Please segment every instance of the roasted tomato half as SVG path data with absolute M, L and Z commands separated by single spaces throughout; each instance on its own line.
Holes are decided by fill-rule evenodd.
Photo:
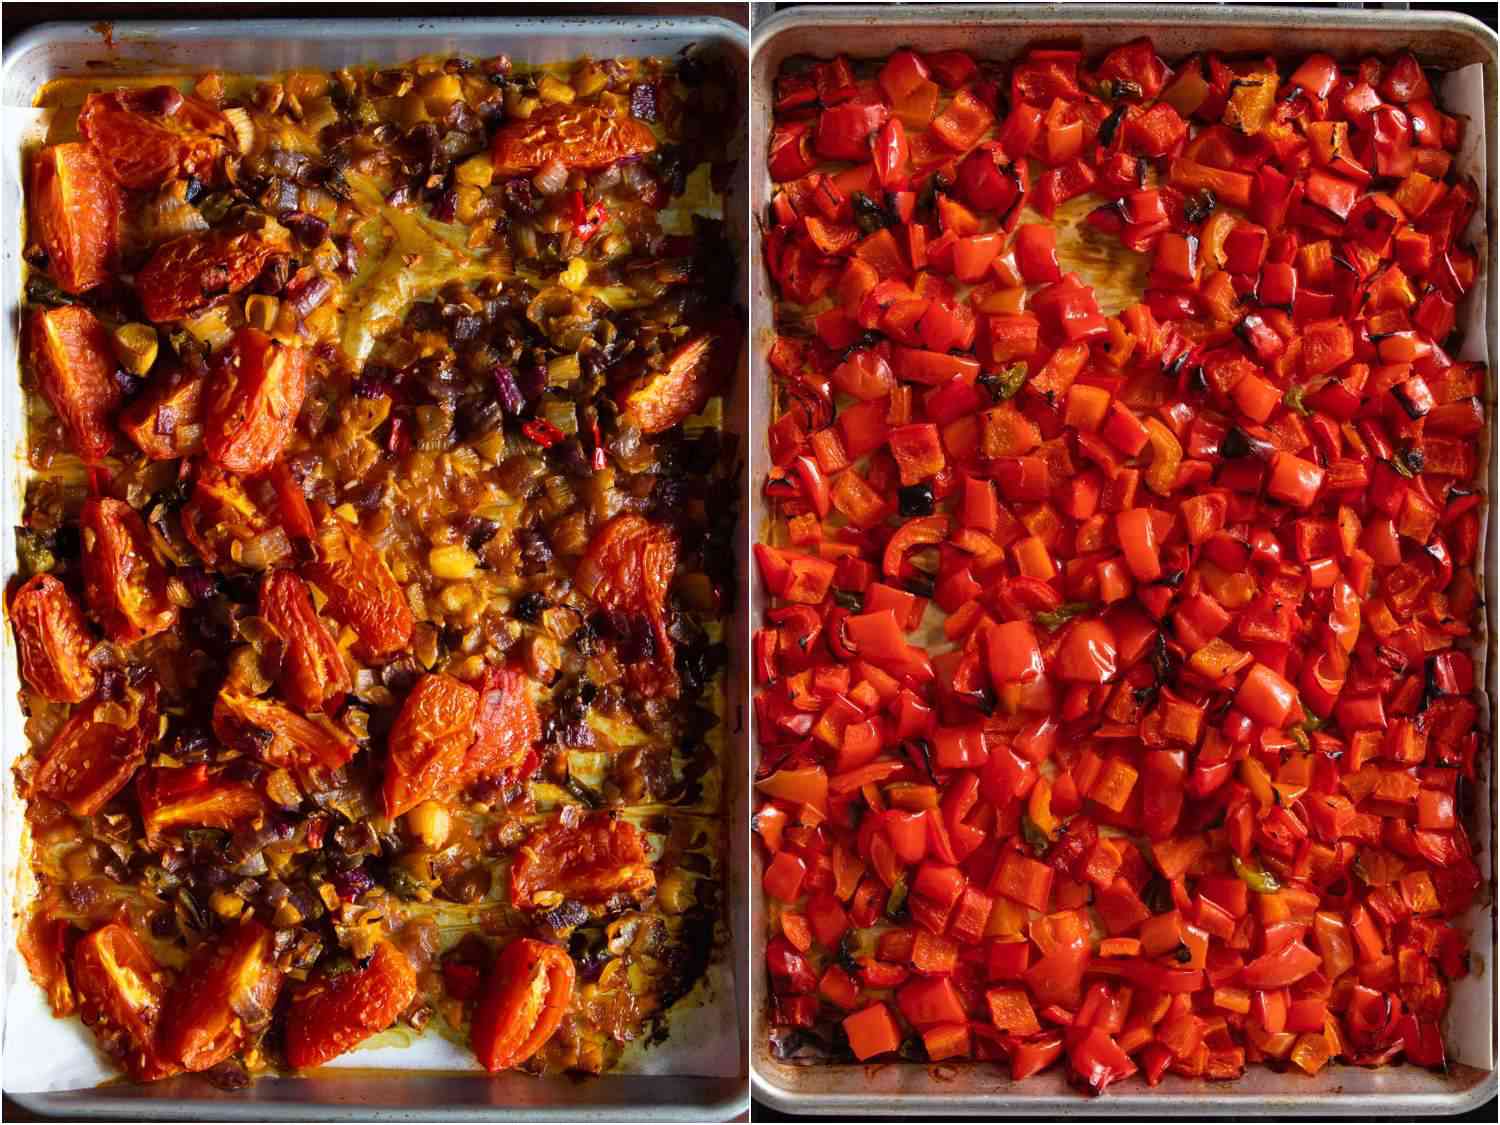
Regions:
M 109 452 L 114 442 L 112 416 L 121 401 L 121 391 L 114 377 L 118 366 L 105 328 L 89 309 L 75 305 L 49 309 L 33 308 L 28 315 L 26 348 L 29 366 L 43 395 L 63 422 L 71 448 L 85 462 L 97 462 Z
M 168 974 L 127 926 L 114 921 L 99 928 L 79 940 L 73 953 L 73 976 L 84 1021 L 89 1024 L 108 1053 L 120 1059 L 133 1076 L 148 1081 L 167 1076 L 177 1070 L 156 1051 L 155 1038 L 169 984 Z
M 175 371 L 153 376 L 150 386 L 121 409 L 117 420 L 119 428 L 151 460 L 168 460 L 194 456 L 202 450 L 204 436 L 202 395 L 205 378 Z
M 11 613 L 15 628 L 22 677 L 33 691 L 57 702 L 78 703 L 92 694 L 97 681 L 96 672 L 87 659 L 94 643 L 81 610 L 61 582 L 50 574 L 39 574 L 25 583 L 13 598 Z
M 251 821 L 265 810 L 266 804 L 256 786 L 244 782 L 228 780 L 212 774 L 205 762 L 182 767 L 151 766 L 139 773 L 136 782 L 137 796 L 148 840 L 155 840 L 174 829 L 204 827 L 230 830 Z
M 274 700 L 226 690 L 220 693 L 213 710 L 213 728 L 216 736 L 225 744 L 246 750 L 271 765 L 302 771 L 333 770 L 347 763 L 358 749 L 357 743 L 346 732 L 322 715 L 305 716 Z
M 674 531 L 637 514 L 625 513 L 616 516 L 596 532 L 576 573 L 576 586 L 602 608 L 625 618 L 644 617 L 650 628 L 648 640 L 655 651 L 639 654 L 651 658 L 629 661 L 626 672 L 632 686 L 647 696 L 676 693 L 676 679 L 673 671 L 674 649 L 666 630 L 665 611 L 668 592 L 676 566 L 678 545 Z
M 378 944 L 366 966 L 332 976 L 322 974 L 302 986 L 294 995 L 286 1018 L 285 1049 L 288 1063 L 299 1069 L 319 1066 L 355 1047 L 366 1038 L 387 1028 L 416 996 L 416 975 L 407 957 L 389 941 Z
M 597 814 L 572 827 L 560 817 L 534 832 L 520 849 L 512 869 L 511 901 L 519 909 L 549 908 L 567 900 L 599 905 L 619 894 L 638 901 L 655 887 L 655 874 L 646 856 L 644 836 L 634 824 L 611 814 Z
M 195 956 L 168 997 L 156 1040 L 161 1056 L 189 1071 L 203 1071 L 223 1061 L 269 1022 L 283 979 L 275 961 L 274 933 L 258 921 L 248 919 L 225 932 L 214 944 L 205 944 Z
M 300 577 L 288 570 L 274 570 L 263 579 L 260 596 L 260 614 L 281 637 L 285 645 L 279 682 L 283 694 L 294 706 L 309 712 L 336 711 L 344 696 L 353 687 L 348 665 L 335 640 L 314 610 L 309 589 Z
M 422 677 L 407 697 L 388 738 L 389 751 L 382 790 L 386 815 L 394 819 L 429 797 L 447 795 L 456 787 L 474 738 L 481 696 L 475 689 L 445 674 L 430 674 Z
M 476 736 L 464 762 L 460 788 L 476 780 L 495 777 L 522 765 L 535 742 L 541 737 L 541 726 L 531 691 L 529 678 L 521 671 L 509 668 L 494 668 L 489 670 L 480 691 Z
M 599 107 L 587 105 L 553 104 L 539 109 L 530 118 L 505 123 L 496 134 L 492 152 L 496 176 L 503 177 L 530 174 L 556 158 L 570 169 L 590 171 L 605 168 L 625 158 L 642 156 L 657 149 L 656 138 L 648 126 L 632 117 L 611 115 Z
M 209 457 L 223 469 L 253 476 L 272 468 L 291 435 L 306 392 L 305 349 L 284 346 L 260 330 L 244 326 L 212 358 L 207 386 L 209 391 L 204 404 L 205 449 Z
M 211 179 L 215 162 L 233 133 L 229 120 L 206 102 L 166 85 L 88 95 L 78 118 L 79 128 L 112 176 L 127 188 L 150 189 L 183 175 L 194 175 L 203 180 Z
M 529 938 L 518 938 L 509 943 L 497 956 L 487 976 L 472 1023 L 471 1040 L 476 1057 L 490 1073 L 516 1067 L 537 1053 L 554 1034 L 572 999 L 576 977 L 575 965 L 564 949 Z
M 714 362 L 715 338 L 705 333 L 681 344 L 664 359 L 660 370 L 648 372 L 631 381 L 618 397 L 624 417 L 644 433 L 653 434 L 667 430 L 700 411 L 718 388 Z
M 306 577 L 326 594 L 329 613 L 342 623 L 352 628 L 359 638 L 356 654 L 372 660 L 404 648 L 410 639 L 414 621 L 409 603 L 376 549 L 355 528 L 337 516 L 329 516 L 320 527 L 314 545 L 317 558 L 303 569 Z
M 161 245 L 136 276 L 136 288 L 147 317 L 154 322 L 176 321 L 219 298 L 238 292 L 253 281 L 272 254 L 286 246 L 285 232 L 276 228 L 266 231 L 252 230 L 233 233 L 218 231 L 186 235 Z
M 183 534 L 208 567 L 220 570 L 240 569 L 244 545 L 271 528 L 271 523 L 247 492 L 244 481 L 209 464 L 204 464 L 198 470 L 191 495 L 181 509 L 180 518 Z
M 45 147 L 32 163 L 29 202 L 34 236 L 48 256 L 47 270 L 65 292 L 78 294 L 107 281 L 118 249 L 122 199 L 118 188 L 108 175 L 96 152 L 88 144 L 70 143 Z
M 92 816 L 123 789 L 143 762 L 147 746 L 157 734 L 157 690 L 154 681 L 148 681 L 142 690 L 129 689 L 123 700 L 97 700 L 75 711 L 52 741 L 31 779 L 32 791 L 66 805 L 77 817 Z
M 107 497 L 86 500 L 80 516 L 82 535 L 82 566 L 87 603 L 112 640 L 126 645 L 168 629 L 176 620 L 177 610 L 167 597 L 165 571 L 154 556 L 149 535 L 140 515 L 125 502 Z

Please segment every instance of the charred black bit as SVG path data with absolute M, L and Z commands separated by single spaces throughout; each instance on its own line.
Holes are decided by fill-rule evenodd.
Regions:
M 1423 472 L 1425 465 L 1425 455 L 1419 446 L 1408 446 L 1397 450 L 1392 458 L 1384 463 L 1399 475 L 1407 479 L 1412 479 Z
M 860 970 L 857 959 L 858 947 L 855 933 L 852 929 L 845 932 L 840 941 L 836 956 L 837 963 L 851 973 L 856 973 Z
M 933 769 L 931 745 L 924 739 L 914 738 L 905 740 L 902 745 L 907 757 L 912 760 L 914 764 L 921 768 L 930 780 L 937 780 Z
M 1101 93 L 1103 97 L 1111 99 L 1124 98 L 1133 98 L 1138 99 L 1144 96 L 1144 92 L 1139 84 L 1126 79 L 1116 78 L 1110 78 L 1101 83 Z M 1106 145 L 1110 142 L 1104 139 L 1101 132 L 1101 143 Z M 1116 112 L 1120 112 L 1125 107 L 1119 107 Z
M 927 481 L 901 487 L 898 494 L 900 514 L 904 517 L 914 517 L 931 515 L 934 510 L 934 501 L 932 485 Z
M 1239 425 L 1231 426 L 1219 443 L 1219 456 L 1232 460 L 1254 455 L 1259 456 L 1261 448 L 1265 443 L 1260 439 L 1253 437 Z
M 879 345 L 884 338 L 881 332 L 874 330 L 869 330 L 862 333 L 856 341 L 843 351 L 840 359 L 847 360 L 855 353 Z
M 1412 397 L 1405 384 L 1399 383 L 1391 388 L 1391 393 L 1408 417 L 1413 420 L 1417 420 L 1425 416 L 1427 412 L 1426 408 Z
M 1113 143 L 1120 125 L 1124 118 L 1128 108 L 1125 104 L 1120 104 L 1114 109 L 1099 127 L 1098 139 L 1100 146 L 1109 147 Z M 1135 96 L 1139 96 L 1138 88 Z
M 66 292 L 47 274 L 32 270 L 27 278 L 26 289 L 26 300 L 30 304 L 54 307 L 78 303 L 78 299 Z
M 978 689 L 961 695 L 964 698 L 982 714 L 986 716 L 993 715 L 998 706 L 999 700 L 994 688 L 988 683 L 983 683 Z
M 1176 673 L 1176 661 L 1169 646 L 1164 632 L 1158 632 L 1152 651 L 1152 665 L 1157 685 L 1167 685 L 1174 681 Z
M 1141 892 L 1142 901 L 1153 914 L 1161 914 L 1169 912 L 1175 907 L 1170 883 L 1158 873 L 1153 871 Z
M 529 624 L 536 624 L 540 621 L 542 611 L 549 607 L 549 602 L 545 595 L 538 591 L 532 591 L 522 596 L 514 605 L 512 609 L 512 615 L 518 619 Z
M 831 595 L 839 606 L 853 613 L 863 612 L 864 600 L 862 595 L 858 593 L 835 588 L 831 591 Z
M 935 590 L 935 581 L 932 577 L 921 572 L 917 572 L 905 580 L 905 586 L 908 591 L 920 597 L 932 597 Z
M 1205 187 L 1200 189 L 1184 201 L 1184 217 L 1191 223 L 1201 223 L 1207 220 L 1217 207 L 1217 196 L 1210 188 Z
M 850 201 L 853 208 L 856 224 L 863 233 L 870 234 L 896 224 L 898 220 L 880 204 L 862 191 L 855 191 L 851 197 Z

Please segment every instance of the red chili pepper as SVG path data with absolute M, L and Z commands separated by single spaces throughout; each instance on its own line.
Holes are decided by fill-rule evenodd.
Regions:
M 592 467 L 595 472 L 605 470 L 607 464 L 606 453 L 603 445 L 600 427 L 597 416 L 590 421 L 590 429 L 593 442 Z
M 409 446 L 409 438 L 408 431 L 410 423 L 403 415 L 394 415 L 390 418 L 389 429 L 386 445 L 388 452 L 395 454 L 403 453 Z
M 558 427 L 544 419 L 534 419 L 522 424 L 522 432 L 529 438 L 544 448 L 549 448 L 562 440 L 565 435 Z
M 609 218 L 609 212 L 601 201 L 587 203 L 581 191 L 574 191 L 570 198 L 570 213 L 574 235 L 584 241 L 589 240 Z

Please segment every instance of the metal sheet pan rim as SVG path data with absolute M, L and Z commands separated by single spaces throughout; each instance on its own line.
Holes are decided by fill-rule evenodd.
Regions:
M 1412 1116 L 1447 1116 L 1469 1112 L 1496 1096 L 1495 1076 L 1457 1093 L 1409 1094 L 1269 1095 L 1260 1093 L 1236 1095 L 1219 1092 L 1185 1094 L 1162 1087 L 1162 1093 L 1111 1091 L 1098 1101 L 1075 1092 L 1065 1097 L 1008 1093 L 1001 1095 L 889 1095 L 876 1104 L 868 1096 L 856 1094 L 816 1095 L 792 1093 L 768 1081 L 755 1070 L 752 1058 L 753 1098 L 786 1113 L 834 1117 L 932 1115 L 982 1112 L 990 1117 L 1033 1117 L 1041 1112 L 1069 1117 L 1088 1116 L 1105 1110 L 1112 1117 L 1153 1118 L 1239 1112 L 1259 1117 L 1280 1114 L 1315 1113 L 1330 1117 L 1371 1119 L 1397 1112 Z
M 1332 31 L 1398 29 L 1419 31 L 1450 30 L 1487 42 L 1492 60 L 1500 53 L 1500 34 L 1472 16 L 1451 10 L 1414 8 L 1399 10 L 1351 8 L 1308 9 L 1287 6 L 1175 4 L 1164 7 L 1142 3 L 1105 4 L 1083 3 L 1003 4 L 946 4 L 920 8 L 920 18 L 912 19 L 914 8 L 876 4 L 811 4 L 775 13 L 752 27 L 751 60 L 780 33 L 795 27 L 851 29 L 860 24 L 888 26 L 976 24 L 989 26 L 1026 25 L 1040 29 L 1054 26 L 1064 33 L 1070 28 L 1160 26 L 1165 20 L 1194 27 L 1237 27 L 1274 29 L 1291 25 L 1310 25 Z
M 1015 28 L 1033 38 L 1119 27 L 1122 41 L 1138 28 L 1170 26 L 1190 31 L 1241 29 L 1260 31 L 1293 28 L 1339 33 L 1372 32 L 1447 33 L 1470 41 L 1486 70 L 1487 92 L 1493 101 L 1500 39 L 1492 29 L 1462 13 L 1422 10 L 1309 9 L 1229 5 L 1059 4 L 931 6 L 809 5 L 777 13 L 753 25 L 750 64 L 752 117 L 771 104 L 762 86 L 771 79 L 767 59 L 779 36 L 806 29 L 827 36 L 828 54 L 849 49 L 861 30 L 910 28 L 913 34 L 964 27 Z M 1466 1068 L 1475 1078 L 1468 1087 L 1449 1090 L 1383 1090 L 1364 1093 L 1297 1093 L 1295 1086 L 1271 1092 L 1169 1079 L 1156 1091 L 1114 1091 L 1098 1103 L 1070 1091 L 1027 1093 L 1024 1086 L 978 1093 L 964 1092 L 962 1076 L 946 1084 L 954 1092 L 823 1092 L 788 1089 L 763 1072 L 766 989 L 764 969 L 758 961 L 752 972 L 751 1083 L 755 1098 L 781 1110 L 808 1115 L 879 1116 L 945 1113 L 982 1113 L 989 1116 L 1052 1114 L 1068 1117 L 1102 1111 L 1124 1117 L 1185 1115 L 1199 1113 L 1303 1113 L 1352 1118 L 1402 1112 L 1414 1116 L 1457 1114 L 1479 1106 L 1497 1093 L 1497 1072 Z M 1492 372 L 1500 358 L 1495 339 L 1500 231 L 1497 216 L 1494 105 L 1488 115 L 1490 156 L 1486 197 L 1489 274 L 1486 307 Z M 773 321 L 764 302 L 758 229 L 752 232 L 751 318 L 755 385 L 767 378 L 762 335 Z M 751 204 L 759 214 L 765 201 L 764 137 L 751 135 Z M 752 905 L 752 951 L 764 953 L 763 906 L 758 894 Z M 749 407 L 757 443 L 751 455 L 761 455 L 764 394 Z M 1492 707 L 1500 697 L 1500 661 L 1491 659 L 1486 680 Z M 1493 826 L 1497 774 L 1492 736 L 1487 798 Z M 1497 636 L 1497 607 L 1489 600 L 1486 642 L 1492 653 Z M 1493 901 L 1490 933 L 1475 940 L 1489 940 L 1488 972 L 1497 965 Z M 1492 386 L 1487 412 L 1492 435 L 1497 429 L 1497 396 Z M 1494 448 L 1486 477 L 1492 499 L 1497 493 Z M 1486 532 L 1490 552 L 1496 548 L 1497 521 L 1491 518 Z M 759 576 L 753 569 L 750 578 L 753 605 L 759 596 Z M 842 1066 L 823 1069 L 841 1074 L 866 1068 Z M 1391 1068 L 1393 1077 L 1408 1068 Z M 1323 48 L 1338 52 L 1337 42 Z
M 596 17 L 459 17 L 427 19 L 409 17 L 337 19 L 321 24 L 289 19 L 264 18 L 216 21 L 166 20 L 130 20 L 108 21 L 116 47 L 154 40 L 177 42 L 221 38 L 230 30 L 244 39 L 319 41 L 356 39 L 373 43 L 424 36 L 464 35 L 471 36 L 517 35 L 540 39 L 624 34 L 644 40 L 663 37 L 720 39 L 743 49 L 749 45 L 748 30 L 717 15 L 666 18 L 600 15 Z M 29 50 L 64 38 L 106 50 L 96 26 L 80 22 L 52 21 L 30 28 L 3 44 L 4 70 Z
M 606 1075 L 560 1087 L 565 1096 L 549 1104 L 491 1103 L 483 1095 L 494 1080 L 469 1072 L 388 1072 L 371 1079 L 369 1072 L 329 1070 L 312 1077 L 276 1076 L 259 1080 L 262 1097 L 226 1094 L 205 1086 L 202 1096 L 158 1097 L 127 1086 L 6 1095 L 33 1112 L 65 1118 L 250 1121 L 320 1119 L 332 1121 L 519 1120 L 531 1121 L 730 1120 L 749 1107 L 749 1080 L 743 1068 L 739 1076 Z M 651 41 L 670 41 L 673 50 L 688 42 L 699 42 L 734 55 L 748 72 L 748 29 L 716 15 L 655 16 L 604 15 L 553 18 L 485 17 L 305 20 L 264 18 L 231 21 L 151 20 L 110 21 L 115 44 L 128 50 L 153 41 L 174 44 L 232 38 L 274 44 L 360 41 L 374 59 L 388 43 L 412 43 L 411 57 L 443 49 L 445 38 L 468 42 L 505 36 L 534 42 L 593 41 L 599 53 L 619 53 L 621 43 L 638 53 L 649 53 Z M 728 853 L 726 900 L 730 905 L 728 952 L 735 980 L 735 996 L 718 998 L 736 1024 L 742 1043 L 748 1042 L 744 904 L 748 893 L 741 841 L 748 838 L 748 805 L 740 785 L 728 781 L 734 762 L 726 763 Z M 0 89 L 9 83 L 12 71 L 34 52 L 60 47 L 108 54 L 95 24 L 63 21 L 38 25 L 5 42 L 0 69 Z M 732 425 L 748 431 L 748 354 L 727 413 Z M 20 412 L 20 380 L 14 370 L 0 377 L 0 408 Z M 0 922 L 0 966 L 16 963 L 12 920 L 8 908 Z M 441 1084 L 458 1083 L 475 1096 L 443 1104 Z M 747 636 L 749 599 L 742 598 L 730 630 Z M 5 308 L 0 339 L 16 334 L 15 309 Z M 1 688 L 0 710 L 18 707 L 12 684 Z M 0 560 L 0 582 L 8 582 L 15 566 L 13 554 Z M 401 1087 L 428 1087 L 432 1097 L 402 1098 Z M 299 1096 L 309 1090 L 331 1090 L 326 1099 Z M 728 716 L 733 717 L 737 693 L 731 681 Z M 748 665 L 742 661 L 730 674 L 743 679 Z M 580 1090 L 616 1096 L 573 1098 Z M 750 255 L 748 240 L 738 246 L 743 261 Z M 390 1096 L 371 1088 L 388 1084 L 395 1088 Z M 0 903 L 9 904 L 9 886 L 0 891 Z M 9 296 L 18 276 L 0 287 Z

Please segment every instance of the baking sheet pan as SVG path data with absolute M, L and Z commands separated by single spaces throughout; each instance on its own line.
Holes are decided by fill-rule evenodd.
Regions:
M 519 63 L 545 63 L 583 56 L 669 56 L 695 44 L 725 58 L 743 83 L 747 59 L 747 32 L 724 19 L 619 17 L 604 18 L 181 22 L 116 23 L 107 38 L 86 24 L 46 24 L 7 44 L 0 80 L 0 120 L 5 144 L 0 216 L 8 235 L 0 244 L 0 298 L 6 310 L 0 338 L 0 447 L 11 453 L 0 482 L 0 581 L 8 581 L 15 568 L 13 529 L 20 519 L 25 479 L 23 416 L 17 370 L 22 199 L 17 140 L 32 118 L 31 99 L 44 83 L 58 77 L 224 70 L 265 75 L 301 68 L 325 70 L 364 63 L 396 63 L 424 55 L 483 57 L 504 52 Z M 726 760 L 728 942 L 718 964 L 718 986 L 702 1006 L 685 1005 L 671 1025 L 681 1055 L 716 1060 L 696 1075 L 673 1072 L 671 1043 L 643 1053 L 636 1072 L 580 1080 L 369 1067 L 401 1067 L 401 1051 L 383 1048 L 344 1059 L 345 1067 L 301 1077 L 266 1076 L 244 1091 L 228 1093 L 190 1077 L 143 1086 L 125 1084 L 12 1095 L 28 1109 L 68 1117 L 259 1120 L 275 1117 L 363 1120 L 524 1120 L 726 1119 L 746 1106 L 747 806 L 745 784 L 748 741 L 735 704 L 745 696 L 745 663 L 731 662 Z M 36 990 L 14 947 L 13 915 L 20 857 L 19 809 L 9 765 L 25 744 L 16 699 L 18 685 L 14 642 L 7 627 L 0 651 L 0 737 L 11 750 L 4 761 L 4 879 L 0 881 L 0 915 L 4 928 L 3 974 L 6 990 Z M 747 242 L 744 119 L 730 150 L 742 155 L 725 198 L 730 237 L 744 256 Z M 57 1033 L 88 1039 L 78 1022 L 38 1016 L 5 1028 L 6 1044 Z M 725 428 L 744 441 L 748 428 L 747 367 L 742 353 L 737 385 L 725 411 Z M 742 597 L 728 629 L 731 651 L 742 652 L 749 612 Z M 5 1087 L 28 1084 L 11 1069 Z
M 775 1059 L 770 1052 L 765 968 L 766 912 L 758 889 L 762 856 L 753 855 L 751 1076 L 755 1097 L 788 1113 L 858 1116 L 946 1113 L 1150 1116 L 1307 1113 L 1328 1116 L 1375 1117 L 1458 1113 L 1495 1096 L 1495 1005 L 1496 937 L 1493 835 L 1497 802 L 1493 744 L 1481 765 L 1475 843 L 1490 894 L 1470 915 L 1475 968 L 1454 990 L 1447 1031 L 1467 1060 L 1442 1075 L 1409 1065 L 1375 1070 L 1333 1065 L 1317 1076 L 1281 1075 L 1257 1065 L 1234 1083 L 1211 1083 L 1168 1075 L 1154 1090 L 1136 1078 L 1115 1086 L 1096 1103 L 1071 1089 L 1059 1069 L 1015 1084 L 994 1064 L 924 1067 L 913 1064 L 798 1066 Z M 1491 150 L 1496 134 L 1496 34 L 1468 17 L 1445 12 L 1173 5 L 1036 4 L 977 6 L 806 6 L 787 10 L 756 24 L 751 33 L 751 214 L 764 215 L 772 194 L 766 164 L 774 80 L 784 60 L 797 56 L 878 58 L 907 45 L 933 50 L 960 49 L 1006 60 L 1034 41 L 1078 43 L 1088 56 L 1145 34 L 1168 61 L 1210 48 L 1228 55 L 1255 53 L 1288 58 L 1321 49 L 1343 59 L 1410 49 L 1427 65 L 1450 71 L 1473 66 L 1464 84 Z M 751 270 L 752 366 L 751 527 L 761 529 L 769 515 L 758 485 L 770 463 L 766 442 L 771 376 L 765 355 L 774 335 L 771 287 L 760 256 L 757 229 Z M 1460 324 L 1469 324 L 1460 357 L 1496 363 L 1496 166 L 1491 152 L 1479 180 L 1484 204 L 1476 221 L 1486 281 L 1467 297 Z M 1483 561 L 1495 551 L 1496 521 L 1488 520 L 1479 565 L 1486 591 L 1485 632 L 1479 654 L 1487 699 L 1480 725 L 1493 732 L 1497 693 L 1496 622 L 1500 585 Z M 1486 449 L 1486 488 L 1492 498 L 1498 493 L 1494 449 Z M 752 567 L 750 600 L 758 616 L 767 598 Z M 1492 383 L 1486 402 L 1489 435 L 1496 431 L 1496 394 Z

